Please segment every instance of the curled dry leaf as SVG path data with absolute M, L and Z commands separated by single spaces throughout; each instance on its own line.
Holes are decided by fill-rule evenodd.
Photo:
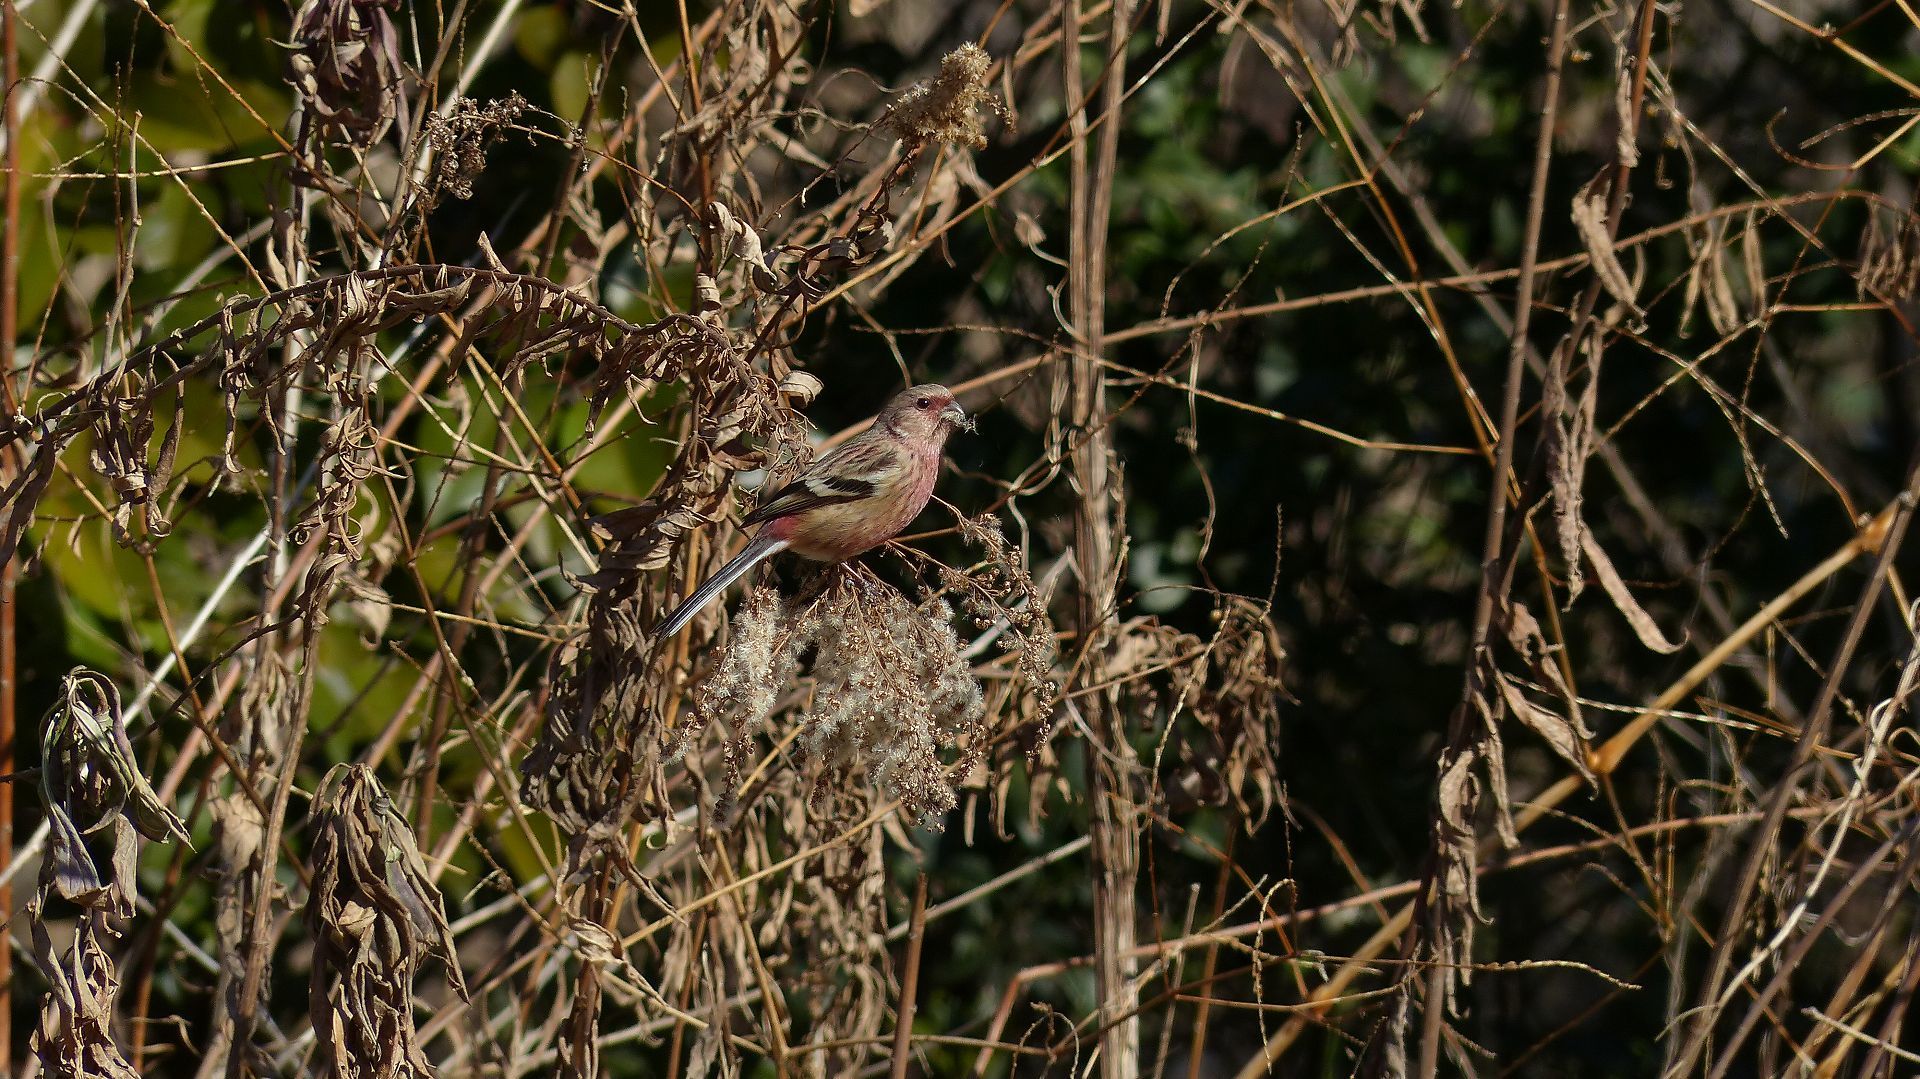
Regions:
M 50 987 L 33 1039 L 33 1048 L 45 1074 L 60 1079 L 138 1079 L 138 1074 L 121 1053 L 112 1036 L 112 1003 L 119 989 L 115 964 L 100 940 L 115 936 L 101 912 L 91 912 L 80 920 L 70 946 L 61 955 L 53 943 L 44 914 L 44 891 L 26 904 L 25 913 L 32 930 L 34 956 Z
M 1584 723 L 1578 700 L 1566 679 L 1559 662 L 1560 647 L 1548 642 L 1538 622 L 1525 603 L 1509 598 L 1499 609 L 1508 643 L 1538 681 L 1553 688 L 1566 705 L 1570 722 L 1582 738 L 1592 737 Z
M 414 1021 L 413 978 L 427 955 L 438 954 L 446 964 L 449 981 L 464 998 L 465 988 L 441 897 L 427 875 L 408 823 L 394 808 L 385 790 L 367 766 L 342 764 L 328 773 L 316 795 L 312 814 L 313 880 L 304 918 L 315 950 L 309 1008 L 317 1040 L 332 1075 L 342 1078 L 365 1076 L 421 1077 L 433 1074 L 419 1045 Z
M 150 466 L 146 457 L 155 429 L 156 393 L 145 377 L 136 373 L 126 380 L 104 386 L 99 409 L 92 418 L 93 441 L 88 462 L 116 493 L 117 501 L 111 512 L 116 539 L 125 546 L 144 546 L 148 538 L 160 539 L 172 530 L 160 509 L 160 496 L 170 479 L 181 428 L 184 400 L 176 393 L 173 419 L 162 442 L 157 461 Z M 144 536 L 136 535 L 133 529 L 134 511 L 140 510 Z
M 27 905 L 36 962 L 51 988 L 32 1039 L 33 1049 L 47 1074 L 60 1077 L 102 1076 L 108 1079 L 134 1079 L 136 1074 L 114 1042 L 112 1004 L 118 985 L 116 966 L 106 943 L 120 936 L 120 922 L 134 914 L 140 836 L 159 841 L 187 839 L 183 823 L 161 802 L 139 771 L 126 735 L 117 688 L 106 677 L 78 667 L 63 679 L 59 698 L 42 720 L 40 789 L 49 823 L 49 843 L 36 894 Z M 63 948 L 54 945 L 42 910 L 55 895 L 80 906 L 71 941 Z M 85 836 L 106 832 L 112 853 L 103 872 Z
M 43 864 L 42 877 L 64 898 L 87 905 L 99 902 L 121 917 L 132 915 L 134 892 L 134 831 L 153 841 L 187 840 L 182 821 L 160 800 L 140 771 L 125 731 L 117 687 L 103 675 L 77 667 L 62 680 L 60 697 L 42 720 L 41 795 L 49 817 L 50 856 Z M 114 846 L 112 873 L 102 874 L 88 849 L 84 836 L 105 831 Z
M 1218 613 L 1218 629 L 1206 645 L 1189 706 L 1205 731 L 1205 752 L 1190 743 L 1182 744 L 1183 759 L 1216 769 L 1225 794 L 1237 802 L 1244 828 L 1251 834 L 1281 800 L 1279 761 L 1279 709 L 1287 694 L 1280 675 L 1286 658 L 1278 631 L 1264 606 L 1240 597 L 1229 597 Z
M 1428 945 L 1433 960 L 1450 966 L 1455 974 L 1443 980 L 1443 1001 L 1437 1002 L 1452 1011 L 1456 986 L 1468 980 L 1475 930 L 1485 918 L 1478 901 L 1478 841 L 1474 824 L 1483 794 L 1482 774 L 1494 776 L 1493 768 L 1502 766 L 1488 758 L 1483 741 L 1462 752 L 1450 747 L 1440 761 L 1433 847 L 1439 858 L 1434 900 L 1428 908 Z M 1490 743 L 1498 746 L 1497 732 Z
M 1583 550 L 1608 596 L 1633 629 L 1644 646 L 1658 653 L 1670 653 L 1679 649 L 1685 642 L 1684 635 L 1681 641 L 1670 641 L 1651 617 L 1633 596 L 1606 553 L 1589 532 L 1583 539 Z
M 1633 65 L 1630 54 L 1623 49 L 1618 55 L 1614 99 L 1616 133 L 1615 146 L 1618 163 L 1623 168 L 1631 168 L 1639 164 L 1639 152 L 1635 139 L 1639 127 L 1638 118 L 1634 116 Z
M 1586 248 L 1592 268 L 1610 296 L 1637 319 L 1645 317 L 1637 304 L 1637 289 L 1620 261 L 1606 220 L 1608 195 L 1603 184 L 1597 182 L 1586 187 L 1574 197 L 1571 207 L 1572 220 Z
M 1592 785 L 1596 779 L 1587 763 L 1586 740 L 1592 733 L 1569 719 L 1535 704 L 1525 696 L 1517 682 L 1510 677 L 1502 675 L 1498 683 L 1506 704 L 1513 715 L 1542 738 L 1554 752 L 1571 764 Z
M 406 123 L 408 113 L 402 102 L 402 80 L 408 71 L 400 58 L 399 35 L 388 12 L 398 7 L 398 0 L 305 0 L 294 14 L 290 38 L 289 79 L 299 96 L 303 123 L 323 138 L 338 138 L 360 150 L 378 141 L 394 122 Z
M 804 408 L 811 404 L 824 388 L 822 381 L 816 376 L 806 371 L 795 370 L 788 373 L 779 384 L 778 391 L 791 408 Z
M 707 218 L 714 240 L 714 264 L 719 267 L 737 256 L 754 288 L 763 293 L 772 293 L 777 289 L 779 281 L 764 253 L 759 234 L 745 221 L 735 216 L 724 203 L 717 202 L 709 204 Z

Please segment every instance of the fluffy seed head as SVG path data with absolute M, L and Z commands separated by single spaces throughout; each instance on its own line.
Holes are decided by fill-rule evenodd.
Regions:
M 977 45 L 968 42 L 944 57 L 938 75 L 914 86 L 899 96 L 887 123 L 903 138 L 918 144 L 933 142 L 976 150 L 987 146 L 981 115 L 982 111 L 1004 117 L 1004 106 L 985 88 L 992 63 L 991 57 Z
M 702 719 L 719 719 L 733 730 L 736 740 L 748 738 L 765 719 L 778 692 L 792 684 L 804 654 L 812 655 L 810 703 L 798 718 L 801 748 L 824 767 L 821 782 L 862 774 L 871 787 L 902 802 L 907 818 L 936 828 L 957 803 L 949 773 L 965 773 L 964 761 L 984 744 L 984 701 L 953 626 L 954 612 L 940 599 L 918 605 L 868 574 L 853 570 L 831 572 L 812 595 L 785 605 L 763 588 L 746 603 L 747 627 L 738 634 L 719 671 L 699 698 Z

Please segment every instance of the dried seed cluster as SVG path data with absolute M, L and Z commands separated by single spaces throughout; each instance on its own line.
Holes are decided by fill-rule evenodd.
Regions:
M 943 58 L 938 75 L 912 87 L 900 95 L 885 123 L 903 139 L 918 143 L 937 143 L 977 150 L 987 145 L 981 111 L 1004 117 L 1004 105 L 986 89 L 992 59 L 981 47 L 967 42 Z
M 1038 697 L 1040 714 L 1050 713 L 1058 688 L 1052 677 L 1056 633 L 1045 604 L 1019 552 L 1007 539 L 998 519 L 989 513 L 959 521 L 961 539 L 984 552 L 981 561 L 967 573 L 941 566 L 940 573 L 942 587 L 956 596 L 961 611 L 982 631 L 1004 619 L 1008 627 L 997 640 L 1003 651 L 1016 657 L 1022 682 Z
M 487 152 L 508 127 L 516 123 L 528 107 L 527 101 L 515 92 L 505 98 L 486 102 L 463 99 L 445 114 L 435 113 L 427 118 L 424 135 L 438 157 L 432 189 L 434 201 L 442 191 L 462 200 L 472 197 L 474 181 L 485 168 Z
M 780 690 L 791 683 L 806 657 L 811 657 L 812 696 L 800 713 L 800 746 L 824 768 L 820 783 L 844 773 L 862 773 L 871 785 L 900 802 L 910 818 L 930 827 L 955 806 L 956 798 L 941 759 L 943 751 L 979 752 L 985 709 L 980 688 L 963 656 L 951 609 L 943 599 L 917 605 L 859 568 L 829 570 L 822 588 L 788 606 L 764 586 L 750 595 L 737 619 L 735 637 L 719 670 L 702 690 L 699 707 L 701 720 L 722 719 L 740 738 L 750 735 L 772 710 Z

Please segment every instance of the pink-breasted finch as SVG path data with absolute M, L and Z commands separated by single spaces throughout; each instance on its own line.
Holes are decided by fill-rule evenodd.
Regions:
M 798 477 L 776 489 L 742 520 L 742 526 L 760 526 L 744 549 L 705 581 L 654 630 L 656 643 L 673 636 L 701 609 L 760 562 L 785 549 L 822 563 L 850 560 L 897 535 L 920 514 L 932 495 L 947 438 L 955 429 L 971 429 L 971 422 L 945 386 L 929 384 L 912 387 L 894 396 L 866 430 L 807 467 Z

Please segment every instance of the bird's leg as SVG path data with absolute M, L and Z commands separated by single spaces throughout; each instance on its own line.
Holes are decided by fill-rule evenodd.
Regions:
M 840 567 L 845 573 L 845 578 L 855 590 L 860 604 L 869 611 L 879 606 L 882 602 L 881 590 L 887 587 L 871 569 L 859 563 L 842 563 Z
M 835 571 L 841 567 L 833 565 L 823 565 L 803 574 L 799 587 L 795 594 L 795 602 L 800 605 L 811 604 L 819 599 L 836 579 Z

